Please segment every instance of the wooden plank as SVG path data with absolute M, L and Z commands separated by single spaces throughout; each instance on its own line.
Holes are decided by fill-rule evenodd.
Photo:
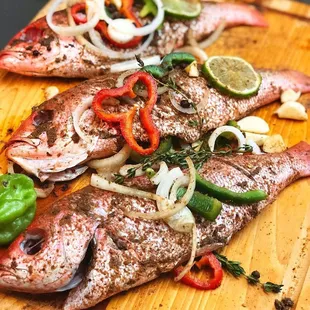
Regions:
M 225 251 L 230 258 L 241 261 L 246 271 L 259 270 L 264 281 L 284 282 L 284 292 L 279 295 L 265 294 L 259 288 L 248 286 L 245 280 L 238 280 L 226 275 L 221 287 L 214 292 L 202 292 L 185 286 L 179 283 L 174 283 L 170 275 L 163 275 L 158 279 L 124 294 L 120 294 L 95 307 L 97 310 L 106 308 L 110 310 L 187 309 L 195 310 L 202 309 L 220 310 L 227 309 L 272 309 L 275 298 L 286 296 L 293 297 L 299 310 L 309 309 L 310 277 L 310 204 L 307 196 L 310 189 L 310 179 L 305 179 L 297 182 L 285 190 L 273 205 L 268 208 L 241 232 L 235 236 Z M 273 10 L 265 9 L 265 15 L 270 25 L 268 29 L 240 27 L 225 31 L 221 38 L 207 50 L 209 55 L 237 55 L 251 62 L 256 66 L 276 69 L 283 68 L 292 68 L 310 75 L 310 25 L 304 19 L 310 15 L 309 6 L 283 0 L 279 1 L 259 1 L 264 6 L 269 6 Z M 16 129 L 22 120 L 29 115 L 31 108 L 44 100 L 42 88 L 55 84 L 62 91 L 79 82 L 71 80 L 31 78 L 0 71 L 0 148 L 8 141 L 12 130 Z M 286 143 L 290 146 L 302 140 L 310 141 L 310 122 L 300 122 L 277 119 L 273 114 L 280 103 L 274 103 L 253 113 L 266 119 L 270 125 L 272 133 L 279 133 L 283 135 Z M 59 309 L 66 294 L 54 294 L 42 296 L 0 292 L 0 310 L 40 309 L 49 310 Z M 90 180 L 87 174 L 70 184 L 68 193 L 84 186 Z M 38 213 L 42 213 L 56 197 L 52 196 L 39 202 Z M 0 171 L 5 173 L 7 164 L 4 154 L 0 154 Z M 305 106 L 310 107 L 310 95 L 304 95 L 301 100 Z M 64 194 L 58 185 L 55 195 L 60 196 Z M 273 9 L 285 10 L 286 14 L 281 14 Z M 46 8 L 39 13 L 43 15 Z

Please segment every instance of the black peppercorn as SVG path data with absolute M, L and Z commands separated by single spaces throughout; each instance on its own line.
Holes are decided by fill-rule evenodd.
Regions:
M 191 106 L 190 102 L 189 101 L 184 99 L 185 100 L 181 100 L 180 102 L 180 106 L 183 108 L 190 108 Z
M 254 278 L 259 279 L 260 277 L 260 273 L 256 270 L 251 273 L 251 274 Z
M 40 53 L 38 50 L 33 50 L 32 55 L 33 53 L 33 56 L 37 57 L 38 55 L 39 57 Z

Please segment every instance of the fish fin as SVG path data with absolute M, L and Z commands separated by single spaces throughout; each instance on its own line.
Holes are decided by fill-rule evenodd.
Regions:
M 294 161 L 296 160 L 299 167 L 300 177 L 305 177 L 310 176 L 310 144 L 304 141 L 301 141 L 301 142 L 292 147 L 287 150 L 287 153 L 291 156 Z

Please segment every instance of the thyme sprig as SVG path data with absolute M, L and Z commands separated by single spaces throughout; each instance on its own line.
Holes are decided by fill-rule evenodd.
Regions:
M 243 147 L 235 149 L 231 148 L 224 150 L 213 152 L 204 149 L 196 151 L 192 148 L 185 149 L 179 151 L 171 150 L 165 153 L 157 154 L 152 155 L 144 158 L 139 166 L 132 168 L 128 170 L 126 175 L 124 176 L 117 174 L 114 175 L 116 183 L 123 183 L 125 178 L 131 178 L 135 176 L 136 170 L 140 169 L 140 167 L 144 171 L 156 164 L 162 161 L 166 162 L 167 165 L 176 165 L 183 169 L 187 168 L 186 157 L 190 157 L 194 164 L 196 169 L 200 169 L 205 162 L 213 156 L 227 156 L 232 154 L 252 152 L 252 147 L 248 145 L 244 145 Z
M 283 285 L 281 284 L 277 284 L 270 282 L 262 283 L 259 278 L 260 278 L 260 274 L 258 271 L 254 271 L 249 275 L 247 275 L 243 267 L 242 267 L 240 262 L 236 261 L 228 260 L 227 257 L 216 252 L 213 252 L 214 254 L 220 262 L 222 266 L 222 268 L 235 277 L 238 278 L 242 276 L 245 277 L 249 284 L 254 285 L 260 285 L 263 289 L 265 292 L 269 292 L 278 293 L 282 290 Z

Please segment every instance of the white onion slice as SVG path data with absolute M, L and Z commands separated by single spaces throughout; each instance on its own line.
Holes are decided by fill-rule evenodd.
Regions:
M 226 21 L 224 18 L 220 23 L 218 27 L 216 29 L 206 40 L 199 43 L 200 48 L 204 49 L 210 46 L 219 38 L 226 26 Z
M 184 175 L 176 180 L 172 187 L 170 192 L 170 196 L 169 199 L 174 202 L 177 200 L 177 192 L 180 187 L 185 186 L 187 187 L 189 183 L 189 177 L 186 175 Z
M 135 92 L 137 95 L 145 98 L 148 97 L 148 93 L 147 90 L 143 89 L 138 89 L 136 90 L 135 91 Z M 165 93 L 169 90 L 169 88 L 165 86 L 162 86 L 157 88 L 157 94 L 160 95 L 164 94 Z
M 204 50 L 196 46 L 185 46 L 176 50 L 178 52 L 184 52 L 189 53 L 196 57 L 196 58 L 199 62 L 200 63 L 204 63 L 208 58 L 208 56 Z
M 209 139 L 208 142 L 209 147 L 212 152 L 214 151 L 215 144 L 216 140 L 222 133 L 227 132 L 233 133 L 236 137 L 238 141 L 238 147 L 242 147 L 246 144 L 246 140 L 241 131 L 238 129 L 232 126 L 222 126 L 214 130 Z
M 156 185 L 158 185 L 161 181 L 163 177 L 167 174 L 169 170 L 167 164 L 163 161 L 160 162 L 160 167 L 157 173 L 151 178 L 151 182 Z
M 146 171 L 143 170 L 141 164 L 131 165 L 132 164 L 127 164 L 120 168 L 119 173 L 120 175 L 125 176 L 127 175 L 129 170 L 134 168 L 135 169 L 135 177 L 141 176 L 146 174 Z
M 198 112 L 191 106 L 189 108 L 185 108 L 181 107 L 181 106 L 176 100 L 174 96 L 178 95 L 174 92 L 175 91 L 169 90 L 169 97 L 172 104 L 177 110 L 183 113 L 190 114 L 194 114 Z
M 163 201 L 161 202 L 166 204 L 166 206 L 161 203 L 161 207 L 165 209 L 165 211 L 153 212 L 148 213 L 136 212 L 131 211 L 126 213 L 127 216 L 132 217 L 147 219 L 152 219 L 154 220 L 159 219 L 163 219 L 172 216 L 177 213 L 181 210 L 184 209 L 190 200 L 194 192 L 196 184 L 196 180 L 195 176 L 196 172 L 194 165 L 191 159 L 187 156 L 186 160 L 189 167 L 189 185 L 186 192 L 180 201 L 173 205 L 171 201 L 160 196 L 153 194 L 158 197 L 157 202 L 161 200 Z
M 196 254 L 197 248 L 197 231 L 196 226 L 194 223 L 192 230 L 192 249 L 190 258 L 186 265 L 180 274 L 173 280 L 178 281 L 181 279 L 189 272 L 193 265 Z
M 257 144 L 256 142 L 251 139 L 246 139 L 246 144 L 252 147 L 252 152 L 253 154 L 257 154 L 258 155 L 263 154 L 260 148 Z
M 79 122 L 84 112 L 92 106 L 92 104 L 93 98 L 89 98 L 83 102 L 76 107 L 72 114 L 73 122 L 73 126 L 75 131 L 82 140 L 89 144 L 90 142 L 91 144 L 91 139 L 84 134 L 79 125 Z
M 126 161 L 129 157 L 131 152 L 131 149 L 128 144 L 125 144 L 123 148 L 117 153 L 109 158 L 92 160 L 87 163 L 88 166 L 94 169 L 107 170 L 107 169 L 111 170 L 118 167 L 122 166 Z
M 55 0 L 50 7 L 46 16 L 46 20 L 48 25 L 53 31 L 62 36 L 74 36 L 81 35 L 94 28 L 100 20 L 100 13 L 98 0 L 94 0 L 93 4 L 95 4 L 96 8 L 94 8 L 92 16 L 88 20 L 86 23 L 79 25 L 62 26 L 58 26 L 53 23 L 53 16 L 57 9 L 60 4 L 65 1 L 67 4 L 67 0 Z M 68 10 L 69 15 L 71 16 L 71 12 Z
M 121 72 L 134 69 L 139 69 L 140 67 L 137 61 L 138 60 L 130 60 L 128 61 L 122 62 L 111 65 L 111 69 L 110 69 L 112 73 L 119 72 Z M 145 58 L 141 58 L 144 63 L 144 65 L 159 65 L 161 61 L 161 59 L 159 55 L 154 55 L 156 56 L 153 56 Z
M 178 167 L 170 170 L 164 177 L 159 184 L 156 191 L 156 194 L 165 198 L 168 198 L 171 186 L 172 186 L 176 179 L 183 176 L 183 173 L 179 167 Z
M 125 78 L 126 78 L 131 75 L 138 71 L 139 70 L 131 69 L 133 70 L 129 70 L 124 72 L 120 75 L 119 76 L 115 85 L 116 88 L 119 88 L 123 86 L 124 84 L 124 82 Z
M 145 36 L 149 34 L 154 33 L 164 20 L 164 16 L 165 14 L 163 4 L 161 0 L 153 0 L 157 7 L 157 14 L 150 24 L 138 28 L 136 27 L 132 29 L 130 26 L 130 29 L 122 28 L 120 29 L 113 19 L 112 19 L 106 14 L 105 7 L 105 1 L 102 1 L 102 5 L 103 9 L 102 12 L 104 12 L 103 15 L 104 20 L 110 25 L 112 26 L 120 32 L 122 33 L 131 34 L 135 36 Z
M 44 188 L 38 188 L 36 187 L 34 188 L 36 192 L 37 196 L 37 198 L 44 198 L 48 197 L 53 190 L 54 188 L 54 182 L 50 182 L 48 185 L 48 187 Z

